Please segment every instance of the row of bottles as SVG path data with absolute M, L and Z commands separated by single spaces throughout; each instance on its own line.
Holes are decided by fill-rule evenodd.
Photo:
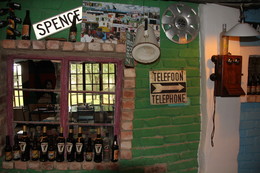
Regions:
M 10 144 L 10 140 L 9 136 L 6 136 L 5 157 L 5 161 L 17 160 L 26 161 L 30 160 L 35 161 L 39 160 L 40 162 L 53 161 L 62 162 L 66 160 L 69 162 L 78 161 L 76 162 L 89 161 L 93 161 L 99 163 L 103 161 L 106 162 L 112 161 L 113 162 L 118 162 L 119 147 L 117 141 L 117 137 L 115 134 L 112 144 L 112 146 L 108 134 L 103 138 L 101 137 L 101 133 L 99 128 L 98 128 L 96 137 L 93 141 L 89 136 L 86 143 L 82 135 L 82 128 L 80 127 L 78 128 L 78 132 L 76 140 L 73 136 L 73 130 L 74 129 L 70 128 L 68 137 L 65 139 L 62 128 L 60 126 L 60 131 L 57 139 L 52 136 L 47 136 L 46 129 L 44 125 L 42 134 L 38 140 L 36 136 L 31 142 L 27 134 L 26 127 L 24 124 L 23 129 L 23 134 L 19 140 L 17 135 L 15 135 L 14 140 L 14 144 L 12 147 Z
M 255 74 L 248 75 L 247 91 L 247 95 L 260 95 L 260 72 L 259 74 L 253 73 Z

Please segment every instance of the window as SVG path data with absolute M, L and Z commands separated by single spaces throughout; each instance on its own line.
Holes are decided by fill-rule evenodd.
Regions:
M 22 74 L 21 65 L 16 63 L 14 63 L 13 69 L 14 79 L 13 77 L 14 84 L 14 88 L 18 88 L 16 89 L 18 90 L 14 89 L 14 95 L 13 104 L 16 109 L 18 106 L 18 108 L 23 106 L 24 105 L 23 100 L 23 93 L 19 90 L 17 89 L 22 89 Z
M 94 61 L 88 58 L 79 58 L 75 57 L 65 58 L 60 57 L 48 58 L 29 57 L 19 56 L 14 56 L 8 60 L 8 64 L 15 70 L 9 72 L 13 79 L 9 79 L 9 83 L 13 82 L 13 86 L 9 88 L 9 100 L 12 99 L 14 103 L 7 106 L 14 109 L 8 109 L 8 116 L 11 117 L 8 126 L 11 133 L 19 131 L 22 124 L 29 124 L 35 134 L 37 128 L 47 124 L 57 130 L 60 125 L 64 127 L 64 134 L 67 135 L 68 126 L 74 126 L 76 130 L 78 125 L 83 127 L 83 133 L 91 136 L 96 134 L 96 127 L 101 128 L 103 134 L 108 133 L 112 136 L 119 131 L 119 120 L 118 116 L 120 111 L 118 107 L 120 103 L 121 84 L 122 72 L 122 62 L 118 59 L 104 59 L 100 58 Z

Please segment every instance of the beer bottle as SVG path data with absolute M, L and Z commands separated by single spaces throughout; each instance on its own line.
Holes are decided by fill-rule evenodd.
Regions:
M 109 162 L 110 160 L 110 152 L 111 146 L 109 137 L 109 133 L 106 133 L 106 135 L 104 139 L 103 140 L 103 161 L 105 162 Z
M 75 159 L 75 141 L 73 137 L 73 130 L 71 127 L 69 130 L 69 134 L 67 140 L 66 139 L 66 144 L 67 160 L 69 162 L 73 162 Z
M 77 33 L 76 20 L 76 16 L 73 16 L 73 21 L 69 31 L 69 41 L 72 42 L 76 42 Z
M 23 22 L 22 29 L 22 40 L 30 40 L 30 39 L 31 33 L 30 35 L 31 29 L 31 24 L 30 15 L 30 11 L 28 10 L 26 10 L 26 15 Z
M 21 161 L 28 161 L 30 158 L 30 140 L 27 134 L 27 129 L 26 125 L 23 125 L 23 134 L 20 141 L 21 155 Z
M 119 148 L 117 140 L 117 135 L 115 135 L 113 140 L 112 149 L 112 154 L 111 161 L 113 162 L 117 162 L 118 161 L 119 153 Z
M 100 127 L 99 129 L 98 127 L 97 132 L 97 136 L 94 142 L 94 162 L 98 162 L 96 163 L 102 162 L 102 152 L 103 146 L 102 148 L 103 144 L 103 141 L 101 137 Z
M 64 153 L 65 143 L 65 139 L 63 135 L 63 129 L 61 126 L 60 129 L 59 135 L 57 139 L 57 151 L 56 160 L 57 162 L 61 162 L 64 161 Z
M 11 161 L 12 159 L 12 148 L 10 144 L 10 137 L 8 136 L 6 136 L 6 144 L 4 149 L 5 151 L 5 161 Z
M 82 129 L 80 126 L 78 129 L 78 136 L 76 140 L 76 146 L 75 144 L 76 148 L 76 161 L 78 162 L 82 162 L 84 159 L 84 149 L 83 151 L 84 144 L 84 140 L 82 136 Z
M 37 137 L 34 137 L 33 142 L 31 153 L 31 160 L 33 161 L 37 161 L 39 158 L 39 149 L 38 144 Z
M 47 131 L 46 126 L 44 126 L 43 129 L 43 133 L 41 137 L 40 138 L 40 161 L 42 162 L 46 162 L 48 159 L 48 151 L 47 153 L 48 149 L 48 139 L 46 131 Z
M 48 152 L 48 160 L 50 161 L 54 161 L 55 159 L 55 149 L 53 136 L 51 136 L 49 141 Z
M 13 153 L 13 160 L 20 160 L 21 158 L 21 152 L 19 144 L 18 136 L 16 134 L 14 138 Z
M 93 153 L 92 142 L 91 138 L 89 137 L 87 142 L 86 153 L 86 161 L 92 161 L 93 157 Z

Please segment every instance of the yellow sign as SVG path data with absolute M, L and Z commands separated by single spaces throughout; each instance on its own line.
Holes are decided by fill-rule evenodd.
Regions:
M 180 70 L 178 71 L 150 71 L 150 102 L 152 105 L 171 104 L 187 103 L 186 84 L 186 71 Z

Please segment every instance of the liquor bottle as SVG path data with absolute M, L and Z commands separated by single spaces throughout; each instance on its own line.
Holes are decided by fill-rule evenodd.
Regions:
M 84 159 L 84 149 L 83 151 L 84 144 L 84 140 L 82 136 L 82 129 L 80 126 L 78 129 L 78 138 L 77 136 L 75 147 L 76 145 L 76 161 L 78 162 L 82 162 Z
M 30 35 L 31 29 L 31 24 L 30 15 L 30 11 L 28 10 L 26 10 L 26 15 L 23 21 L 22 30 L 22 40 L 30 40 L 30 39 L 31 33 Z
M 92 142 L 91 138 L 89 137 L 87 142 L 86 153 L 86 161 L 92 161 L 93 157 L 93 153 Z
M 16 36 L 14 32 L 16 29 L 16 24 L 14 18 L 15 18 L 15 14 L 12 12 L 11 12 L 9 17 L 7 18 L 8 22 L 8 25 L 6 31 L 6 39 L 10 39 L 15 40 L 16 38 Z
M 247 88 L 247 95 L 251 95 L 252 94 L 251 90 L 252 86 L 252 76 L 248 74 Z
M 57 139 L 57 151 L 56 160 L 57 162 L 61 162 L 64 161 L 64 153 L 65 143 L 65 139 L 63 135 L 63 129 L 61 126 L 60 129 L 59 135 Z
M 14 138 L 13 153 L 13 160 L 20 160 L 21 158 L 21 152 L 19 144 L 18 136 L 16 134 Z
M 27 129 L 26 125 L 23 125 L 23 134 L 20 141 L 21 155 L 21 161 L 26 161 L 30 160 L 30 140 L 27 134 Z
M 228 48 L 229 40 L 228 36 L 223 35 L 226 33 L 226 24 L 223 24 L 222 32 L 220 34 L 220 55 L 227 55 L 228 53 Z
M 257 84 L 257 78 L 256 74 L 252 74 L 252 80 L 251 93 L 253 95 L 255 95 L 257 91 L 256 92 Z
M 4 149 L 5 151 L 5 161 L 11 161 L 12 159 L 12 148 L 10 144 L 10 137 L 8 136 L 6 136 L 6 144 Z
M 67 140 L 66 139 L 66 144 L 67 160 L 69 162 L 73 162 L 75 159 L 75 141 L 73 137 L 73 130 L 71 127 L 69 130 L 69 134 Z
M 98 163 L 101 162 L 102 162 L 102 152 L 103 146 L 102 148 L 103 144 L 103 141 L 101 137 L 100 127 L 99 129 L 98 127 L 97 132 L 97 136 L 94 142 L 94 162 Z
M 257 80 L 256 93 L 258 95 L 260 95 L 260 72 L 257 76 Z
M 55 151 L 54 140 L 53 136 L 51 136 L 49 141 L 48 150 L 48 160 L 51 161 L 55 161 Z
M 112 152 L 111 161 L 113 162 L 117 162 L 119 157 L 119 148 L 117 140 L 117 135 L 115 135 L 114 138 L 112 145 Z
M 48 139 L 46 131 L 47 131 L 46 126 L 44 126 L 43 129 L 43 133 L 41 137 L 40 138 L 40 161 L 42 162 L 46 162 L 48 159 L 48 151 L 47 153 L 48 149 Z
M 76 16 L 73 16 L 73 21 L 69 31 L 69 41 L 72 42 L 76 42 L 77 31 L 76 22 Z
M 31 153 L 31 160 L 33 161 L 37 161 L 39 158 L 39 149 L 38 144 L 37 137 L 34 137 L 33 142 Z
M 109 162 L 110 160 L 110 153 L 111 143 L 109 142 L 111 142 L 109 138 L 109 133 L 106 133 L 106 135 L 104 139 L 103 140 L 103 161 L 105 162 Z

